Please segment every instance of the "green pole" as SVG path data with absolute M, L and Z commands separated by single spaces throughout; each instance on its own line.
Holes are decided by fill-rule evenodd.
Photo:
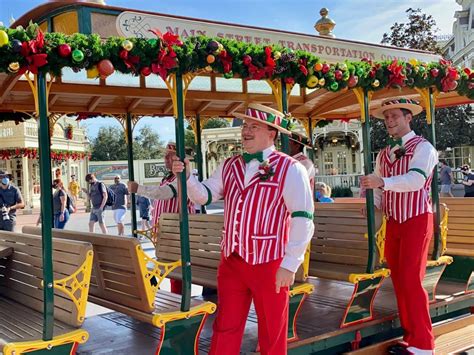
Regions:
M 288 111 L 287 98 L 287 91 L 286 84 L 283 79 L 281 79 L 282 97 L 281 96 L 282 102 L 282 109 L 283 113 L 287 113 Z M 289 154 L 289 140 L 287 135 L 283 134 L 280 135 L 281 139 L 281 149 L 283 153 Z
M 198 172 L 198 177 L 199 181 L 203 181 L 203 165 L 202 146 L 201 127 L 200 114 L 196 114 L 196 137 L 197 141 L 196 154 L 196 160 Z M 206 209 L 204 205 L 202 205 L 201 208 L 201 213 L 205 214 L 206 213 Z
M 438 180 L 438 169 L 435 167 L 433 171 L 433 178 L 431 183 L 432 197 L 432 203 L 433 207 L 434 217 L 433 224 L 434 222 L 433 230 L 435 239 L 434 240 L 434 251 L 432 256 L 433 260 L 437 260 L 440 255 L 440 214 Z M 435 117 L 435 106 L 433 96 L 433 89 L 429 87 L 429 103 L 431 119 L 430 130 L 430 135 L 429 139 L 432 145 L 436 148 L 436 140 Z
M 312 117 L 308 117 L 308 128 L 309 126 L 308 133 L 308 139 L 311 144 L 312 148 L 308 150 L 309 159 L 314 163 L 314 155 L 313 138 L 312 121 Z
M 366 207 L 367 215 L 368 237 L 368 256 L 366 272 L 369 273 L 373 273 L 374 269 L 375 259 L 375 221 L 374 198 L 374 194 L 372 189 L 368 189 L 366 192 Z M 367 91 L 364 90 L 364 123 L 362 123 L 362 127 L 364 151 L 364 175 L 372 174 L 371 140 L 370 142 L 370 125 L 369 102 Z
M 134 181 L 134 169 L 133 146 L 133 140 L 132 119 L 132 115 L 128 111 L 126 121 L 127 148 L 128 168 L 129 180 Z M 132 231 L 133 237 L 137 238 L 136 230 L 137 230 L 136 205 L 136 198 L 135 193 L 131 193 L 131 213 Z
M 191 285 L 191 265 L 189 239 L 189 226 L 187 206 L 187 196 L 186 175 L 186 171 L 184 171 L 178 175 L 179 184 L 180 198 L 180 235 L 182 270 L 182 282 L 183 280 L 181 307 L 182 312 L 188 311 L 190 307 Z M 177 117 L 175 121 L 177 155 L 182 162 L 185 158 L 184 129 L 184 108 L 183 87 L 182 76 L 179 74 L 176 75 L 177 105 Z
M 39 116 L 38 122 L 39 136 L 39 155 L 40 177 L 41 184 L 40 191 L 42 230 L 43 281 L 44 283 L 43 294 L 43 340 L 46 341 L 53 339 L 54 311 L 53 267 L 52 256 L 52 232 L 53 222 L 52 194 L 51 189 L 52 179 L 51 168 L 49 122 L 47 110 L 46 79 L 44 73 L 39 73 L 37 77 L 38 102 Z

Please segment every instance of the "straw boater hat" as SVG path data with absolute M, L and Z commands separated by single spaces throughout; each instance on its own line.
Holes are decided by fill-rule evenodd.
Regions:
M 290 121 L 284 114 L 279 111 L 273 109 L 260 104 L 253 103 L 248 105 L 245 114 L 235 113 L 233 115 L 238 118 L 243 119 L 248 119 L 263 123 L 268 125 L 276 129 L 282 133 L 290 135 L 291 133 L 288 128 Z
M 304 136 L 301 134 L 295 132 L 291 132 L 291 134 L 289 137 L 289 139 L 307 147 L 311 149 L 313 148 L 311 143 L 308 138 Z
M 171 152 L 172 152 L 176 153 L 177 149 L 176 148 L 176 144 L 174 141 L 170 141 L 166 146 L 165 151 L 166 153 Z M 191 159 L 194 157 L 194 153 L 193 149 L 189 147 L 185 147 L 185 151 L 186 157 Z
M 381 107 L 375 110 L 372 115 L 377 118 L 384 119 L 384 112 L 391 109 L 406 109 L 412 112 L 413 117 L 423 111 L 423 109 L 420 105 L 418 101 L 412 99 L 400 97 L 401 98 L 396 98 L 388 99 L 383 101 Z

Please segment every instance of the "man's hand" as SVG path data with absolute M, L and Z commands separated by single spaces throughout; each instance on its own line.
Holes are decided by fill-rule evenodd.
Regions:
M 88 194 L 88 190 L 85 188 L 81 188 L 81 189 L 84 193 Z
M 279 293 L 281 287 L 288 287 L 292 285 L 293 285 L 295 277 L 295 273 L 292 272 L 284 268 L 280 267 L 277 271 L 276 276 L 276 293 Z
M 184 168 L 186 168 L 186 180 L 189 178 L 190 174 L 190 163 L 189 159 L 185 158 L 184 163 L 179 160 L 179 157 L 175 156 L 171 159 L 173 159 L 172 170 L 173 174 L 177 175 L 179 173 L 183 172 Z
M 130 193 L 137 193 L 138 188 L 139 184 L 137 182 L 133 181 L 128 181 L 128 189 Z
M 59 221 L 62 222 L 64 221 L 64 212 L 62 212 L 59 217 Z
M 360 177 L 360 186 L 366 189 L 374 189 L 385 186 L 384 185 L 384 183 L 383 179 L 374 174 L 370 174 L 365 176 Z

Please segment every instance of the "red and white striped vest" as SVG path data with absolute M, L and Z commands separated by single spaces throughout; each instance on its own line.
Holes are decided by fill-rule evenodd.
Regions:
M 167 200 L 159 200 L 157 199 L 154 201 L 152 215 L 152 226 L 156 225 L 159 221 L 159 218 L 162 213 L 179 213 L 179 196 L 177 196 Z M 163 178 L 162 182 L 161 182 L 159 187 L 169 185 L 177 179 L 176 175 L 172 175 Z M 188 199 L 187 208 L 188 206 L 188 213 L 193 214 L 195 213 L 194 203 Z
M 283 194 L 283 188 L 288 168 L 297 161 L 285 154 L 274 151 L 267 159 L 275 174 L 266 180 L 261 180 L 261 175 L 258 171 L 245 187 L 245 163 L 241 155 L 227 159 L 224 163 L 222 172 L 224 191 L 224 229 L 221 244 L 221 248 L 225 258 L 235 251 L 248 263 L 254 265 L 269 262 L 283 257 L 288 240 L 290 221 L 290 214 L 284 203 Z
M 382 197 L 382 210 L 387 217 L 392 218 L 401 223 L 416 216 L 426 213 L 432 213 L 432 207 L 430 193 L 433 172 L 425 172 L 428 176 L 423 187 L 419 191 L 405 192 L 384 191 Z M 419 144 L 426 141 L 423 137 L 415 136 L 406 142 L 404 146 L 405 150 L 405 154 L 401 158 L 397 159 L 392 163 L 390 160 L 390 145 L 381 151 L 380 164 L 382 177 L 390 177 L 405 174 L 409 171 L 409 164 L 416 148 Z

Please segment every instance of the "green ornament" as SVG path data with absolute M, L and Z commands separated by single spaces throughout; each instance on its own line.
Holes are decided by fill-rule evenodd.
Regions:
M 356 71 L 357 76 L 359 76 L 359 77 L 363 76 L 364 72 L 365 71 L 361 68 L 358 68 Z
M 334 83 L 331 83 L 330 87 L 331 91 L 337 91 L 339 87 L 339 84 L 336 82 L 332 82 Z
M 148 41 L 147 41 L 149 45 L 154 46 L 158 45 L 157 44 L 157 39 L 148 39 Z
M 233 72 L 231 71 L 223 74 L 224 78 L 228 79 L 233 78 Z
M 424 66 L 419 66 L 419 71 L 420 73 L 424 73 L 426 69 Z
M 84 59 L 84 53 L 82 51 L 78 49 L 74 49 L 72 53 L 72 57 L 73 61 L 78 63 L 83 61 Z

